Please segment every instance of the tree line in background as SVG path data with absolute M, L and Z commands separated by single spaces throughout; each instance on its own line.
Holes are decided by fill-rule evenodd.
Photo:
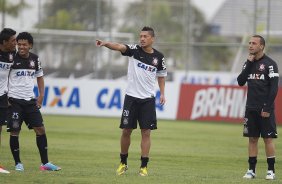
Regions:
M 112 4 L 112 0 L 48 0 L 43 6 L 43 12 L 41 20 L 34 26 L 40 28 L 70 30 L 104 31 L 108 31 L 113 28 L 118 31 L 134 33 L 136 42 L 138 39 L 138 35 L 141 28 L 145 25 L 153 26 L 157 34 L 157 42 L 156 44 L 165 55 L 167 59 L 171 61 L 170 64 L 174 69 L 185 69 L 192 66 L 196 69 L 213 70 L 227 69 L 228 65 L 229 59 L 233 52 L 226 46 L 206 47 L 208 46 L 198 47 L 191 44 L 201 42 L 217 43 L 226 43 L 227 41 L 222 37 L 212 34 L 202 12 L 201 12 L 194 6 L 190 4 L 188 0 L 163 0 L 161 1 L 143 0 L 130 3 L 120 16 L 119 12 Z M 19 11 L 30 6 L 22 0 L 17 4 L 9 3 L 4 0 L 0 0 L 1 4 L 1 12 L 6 12 L 7 14 L 17 16 Z M 190 63 L 188 67 L 187 65 L 190 56 L 188 51 L 192 47 L 194 64 Z M 72 52 L 73 58 L 77 58 L 78 52 Z M 86 66 L 82 68 L 90 68 Z M 73 65 L 76 65 L 74 60 Z

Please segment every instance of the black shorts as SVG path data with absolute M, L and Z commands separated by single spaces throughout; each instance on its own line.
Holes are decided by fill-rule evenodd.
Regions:
M 44 126 L 43 121 L 43 119 L 40 111 L 36 103 L 36 99 L 33 99 L 29 101 L 24 100 L 20 99 L 9 98 L 9 101 L 11 105 L 8 109 L 8 116 L 7 131 L 10 132 L 15 131 L 19 131 L 21 130 L 21 126 L 23 122 L 24 121 L 28 128 L 31 129 L 34 127 L 39 127 Z
M 0 97 L 0 126 L 8 124 L 7 123 L 7 114 L 8 102 L 7 95 L 5 94 L 1 96 Z
M 270 113 L 270 117 L 266 118 L 262 117 L 261 114 L 261 110 L 259 110 L 247 109 L 245 113 L 245 119 L 243 132 L 243 136 L 248 137 L 253 137 L 272 138 L 277 138 L 277 132 L 275 118 L 275 114 L 273 109 Z
M 156 108 L 155 107 L 155 98 L 153 97 L 151 98 L 141 99 L 126 95 L 125 94 L 124 104 L 121 118 L 120 127 L 120 128 L 124 129 L 125 128 L 132 129 L 136 129 L 137 127 L 137 122 L 138 120 L 139 124 L 140 129 L 149 129 L 154 130 L 152 129 L 157 129 Z

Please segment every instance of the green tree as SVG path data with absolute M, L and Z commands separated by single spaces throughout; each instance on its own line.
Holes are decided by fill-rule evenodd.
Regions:
M 49 0 L 43 5 L 43 9 L 42 20 L 35 26 L 39 28 L 52 29 L 69 30 L 92 31 L 109 31 L 113 25 L 111 19 L 114 15 L 114 11 L 110 5 L 108 0 Z M 78 39 L 75 40 L 69 36 L 63 36 L 57 40 L 63 40 L 58 44 L 62 45 L 57 50 L 60 54 L 60 64 L 59 68 L 71 70 L 75 69 L 79 65 L 78 70 L 88 70 L 93 69 L 93 59 L 89 57 L 88 51 L 90 50 L 92 45 L 89 46 L 87 40 L 86 41 L 82 38 L 76 37 Z M 47 45 L 54 44 L 49 41 L 46 45 L 42 44 L 43 47 L 47 47 Z M 94 40 L 90 40 L 89 43 L 94 43 Z
M 185 69 L 188 58 L 187 51 L 188 53 L 188 43 L 211 42 L 211 43 L 218 42 L 222 43 L 226 40 L 211 34 L 207 24 L 203 15 L 193 4 L 189 5 L 187 0 L 161 0 L 163 1 L 158 0 L 154 1 L 150 0 L 143 0 L 131 3 L 128 7 L 123 17 L 124 23 L 119 30 L 123 31 L 136 33 L 137 37 L 141 28 L 145 25 L 151 26 L 156 30 L 157 36 L 157 40 L 156 44 L 165 54 L 166 58 L 173 61 L 173 66 L 178 69 Z M 200 47 L 193 48 L 193 66 L 197 66 L 197 68 L 208 70 L 219 69 L 221 64 L 226 65 L 230 58 L 230 52 L 228 48 L 223 46 L 221 47 Z M 189 39 L 189 31 L 191 31 L 190 41 Z M 197 56 L 198 52 L 201 56 Z M 191 28 L 188 28 L 190 24 Z M 215 54 L 216 51 L 219 54 Z
M 197 47 L 195 50 L 196 53 L 198 53 L 198 58 L 199 66 L 201 66 L 202 67 L 198 69 L 207 70 L 222 70 L 226 71 L 230 67 L 229 63 L 231 58 L 233 58 L 233 53 L 229 47 L 224 44 L 224 43 L 228 43 L 227 42 L 224 37 L 213 35 L 210 34 L 206 36 L 204 41 L 207 41 L 204 43 L 208 43 L 214 46 L 209 46 Z
M 186 32 L 185 32 L 187 24 L 187 17 L 183 17 L 187 14 L 186 13 L 187 0 L 177 0 L 173 1 L 167 0 L 157 1 L 145 0 L 141 0 L 143 1 L 134 2 L 129 5 L 127 9 L 123 18 L 124 22 L 120 30 L 127 32 L 134 32 L 137 37 L 141 28 L 145 25 L 152 26 L 156 31 L 157 39 L 156 43 L 161 50 L 165 53 L 167 58 L 173 58 L 174 63 L 176 63 L 176 68 L 184 68 L 186 62 L 183 62 L 185 55 L 183 48 L 188 43 Z M 192 34 L 195 41 L 200 39 L 202 31 L 205 27 L 205 21 L 203 16 L 200 11 L 191 4 L 191 9 L 194 15 L 193 22 L 193 27 Z
M 0 0 L 0 11 L 2 14 L 2 25 L 1 25 L 3 29 L 5 26 L 6 13 L 7 14 L 13 17 L 17 17 L 19 14 L 19 13 L 22 9 L 30 7 L 30 5 L 29 5 L 23 0 L 22 0 L 18 3 L 16 4 L 6 0 Z
M 95 0 L 97 1 L 91 0 L 51 0 L 44 5 L 44 9 L 45 13 L 43 18 L 41 22 L 36 27 L 43 28 L 55 29 L 76 30 L 89 30 L 87 31 L 105 30 L 109 28 L 109 24 L 111 16 L 110 17 L 111 13 L 114 13 L 109 3 L 104 0 Z
M 73 30 L 83 30 L 84 28 L 83 24 L 78 22 L 74 22 L 72 21 L 72 17 L 74 17 L 73 13 L 68 11 L 64 9 L 62 9 L 55 12 L 55 15 L 47 17 L 46 16 L 45 22 L 44 20 L 42 24 L 41 22 L 39 28 L 52 28 L 56 29 Z

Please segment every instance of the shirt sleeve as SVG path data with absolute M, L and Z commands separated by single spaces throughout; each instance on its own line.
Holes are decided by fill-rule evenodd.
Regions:
M 39 59 L 38 57 L 36 61 L 36 66 L 35 77 L 42 77 L 43 75 L 43 71 L 40 60 Z
M 157 70 L 157 77 L 166 77 L 167 76 L 167 72 L 166 68 L 165 59 L 163 55 L 161 61 L 159 64 Z
M 127 49 L 126 50 L 124 53 L 120 53 L 124 56 L 131 56 L 129 57 L 133 56 L 134 50 L 137 50 L 138 49 L 138 45 L 134 44 L 135 45 L 125 45 Z
M 263 111 L 266 112 L 270 112 L 272 107 L 273 107 L 274 103 L 276 97 L 278 92 L 279 74 L 278 68 L 276 63 L 272 63 L 274 64 L 268 66 L 269 72 L 269 76 L 270 84 L 269 89 L 270 87 L 269 95 L 267 100 L 264 104 Z

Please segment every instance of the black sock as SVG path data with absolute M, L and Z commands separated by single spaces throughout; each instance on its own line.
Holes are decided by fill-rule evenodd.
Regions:
M 267 157 L 268 169 L 269 170 L 273 170 L 274 174 L 275 172 L 275 168 L 274 167 L 275 161 L 275 157 L 269 157 L 268 159 Z
M 147 157 L 142 157 L 141 155 L 141 167 L 144 168 L 142 167 L 147 167 L 147 163 L 149 162 L 149 158 Z
M 128 154 L 120 154 L 121 163 L 127 165 L 127 162 Z
M 10 135 L 10 148 L 15 162 L 15 166 L 16 164 L 21 162 L 20 157 L 19 142 L 19 138 L 18 136 L 14 136 Z
M 255 174 L 255 172 L 257 160 L 257 157 L 249 157 L 248 164 L 249 162 L 249 168 L 251 171 L 252 169 Z
M 44 135 L 36 135 L 36 140 L 37 146 L 39 150 L 40 155 L 42 164 L 44 164 L 48 163 L 48 156 L 47 149 L 48 151 L 47 143 L 47 139 L 46 134 L 42 134 Z

